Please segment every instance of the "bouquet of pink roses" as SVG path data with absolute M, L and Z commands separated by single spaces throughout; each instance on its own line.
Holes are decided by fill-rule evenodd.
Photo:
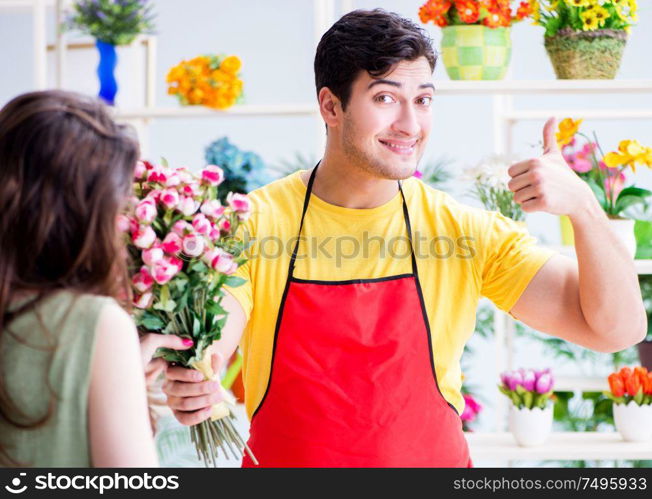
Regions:
M 226 207 L 217 200 L 217 186 L 225 179 L 222 170 L 214 165 L 206 166 L 198 177 L 184 168 L 170 168 L 164 160 L 163 166 L 139 161 L 135 171 L 134 193 L 128 214 L 120 217 L 121 228 L 128 236 L 128 248 L 133 266 L 131 272 L 134 294 L 135 319 L 139 328 L 164 334 L 174 334 L 193 342 L 191 349 L 181 351 L 164 349 L 159 350 L 158 356 L 182 366 L 199 370 L 207 380 L 217 378 L 211 366 L 208 347 L 219 338 L 227 317 L 220 303 L 224 294 L 222 287 L 226 284 L 233 287 L 243 284 L 242 279 L 232 275 L 246 260 L 243 255 L 245 244 L 234 237 L 238 224 L 249 216 L 249 200 L 244 194 L 229 193 Z M 218 447 L 228 457 L 226 447 L 238 459 L 244 450 L 255 460 L 246 444 L 235 429 L 231 421 L 234 417 L 231 409 L 234 399 L 224 390 L 224 401 L 214 406 L 210 419 L 191 427 L 191 436 L 200 458 L 206 465 L 215 464 Z

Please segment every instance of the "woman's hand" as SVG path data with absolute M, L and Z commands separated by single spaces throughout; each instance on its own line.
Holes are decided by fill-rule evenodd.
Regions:
M 167 363 L 163 358 L 151 359 L 158 348 L 167 348 L 177 350 L 185 350 L 193 346 L 193 340 L 186 338 L 182 338 L 178 336 L 169 334 L 147 333 L 140 337 L 141 357 L 146 379 L 147 386 L 152 384 L 157 378 L 167 367 Z

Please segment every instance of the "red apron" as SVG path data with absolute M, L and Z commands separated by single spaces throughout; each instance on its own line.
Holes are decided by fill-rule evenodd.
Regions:
M 430 330 L 412 247 L 412 273 L 373 279 L 359 279 L 344 281 L 322 281 L 298 279 L 293 276 L 299 240 L 298 238 L 291 259 L 285 288 L 277 318 L 270 374 L 266 391 L 252 418 L 248 444 L 262 467 L 470 467 L 471 463 L 460 417 L 453 406 L 444 399 L 438 386 L 432 352 Z M 305 197 L 299 231 L 300 236 L 316 172 L 317 165 L 311 175 Z M 399 181 L 405 222 L 411 241 L 411 227 L 405 198 Z M 252 461 L 245 455 L 243 467 L 254 467 Z

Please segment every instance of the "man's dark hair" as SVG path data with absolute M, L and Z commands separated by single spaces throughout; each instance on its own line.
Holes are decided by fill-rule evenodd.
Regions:
M 365 70 L 373 77 L 378 77 L 388 73 L 395 64 L 404 60 L 411 61 L 423 56 L 427 59 L 433 72 L 436 62 L 436 57 L 432 47 L 432 41 L 423 29 L 410 20 L 381 9 L 372 10 L 355 10 L 341 17 L 322 37 L 318 45 L 314 63 L 315 79 L 317 94 L 324 87 L 328 87 L 340 100 L 344 110 L 349 101 L 352 83 L 361 70 Z

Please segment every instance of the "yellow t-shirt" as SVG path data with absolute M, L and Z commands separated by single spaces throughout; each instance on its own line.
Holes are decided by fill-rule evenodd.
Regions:
M 536 273 L 554 252 L 536 245 L 536 240 L 514 221 L 499 214 L 461 204 L 445 193 L 432 188 L 415 177 L 403 180 L 403 188 L 409 212 L 419 276 L 430 326 L 436 374 L 442 394 L 461 414 L 464 408 L 460 360 L 465 344 L 474 331 L 477 305 L 482 295 L 488 297 L 502 310 L 509 312 Z M 264 395 L 270 371 L 276 320 L 286 280 L 289 263 L 298 232 L 306 187 L 300 176 L 302 170 L 251 192 L 252 215 L 239 229 L 239 236 L 254 241 L 247 252 L 250 260 L 235 273 L 247 281 L 243 286 L 228 289 L 244 308 L 248 321 L 241 342 L 246 409 L 250 419 Z M 333 281 L 374 278 L 411 273 L 411 260 L 399 189 L 394 198 L 379 207 L 368 209 L 351 209 L 330 204 L 312 194 L 306 215 L 294 273 L 295 278 Z

